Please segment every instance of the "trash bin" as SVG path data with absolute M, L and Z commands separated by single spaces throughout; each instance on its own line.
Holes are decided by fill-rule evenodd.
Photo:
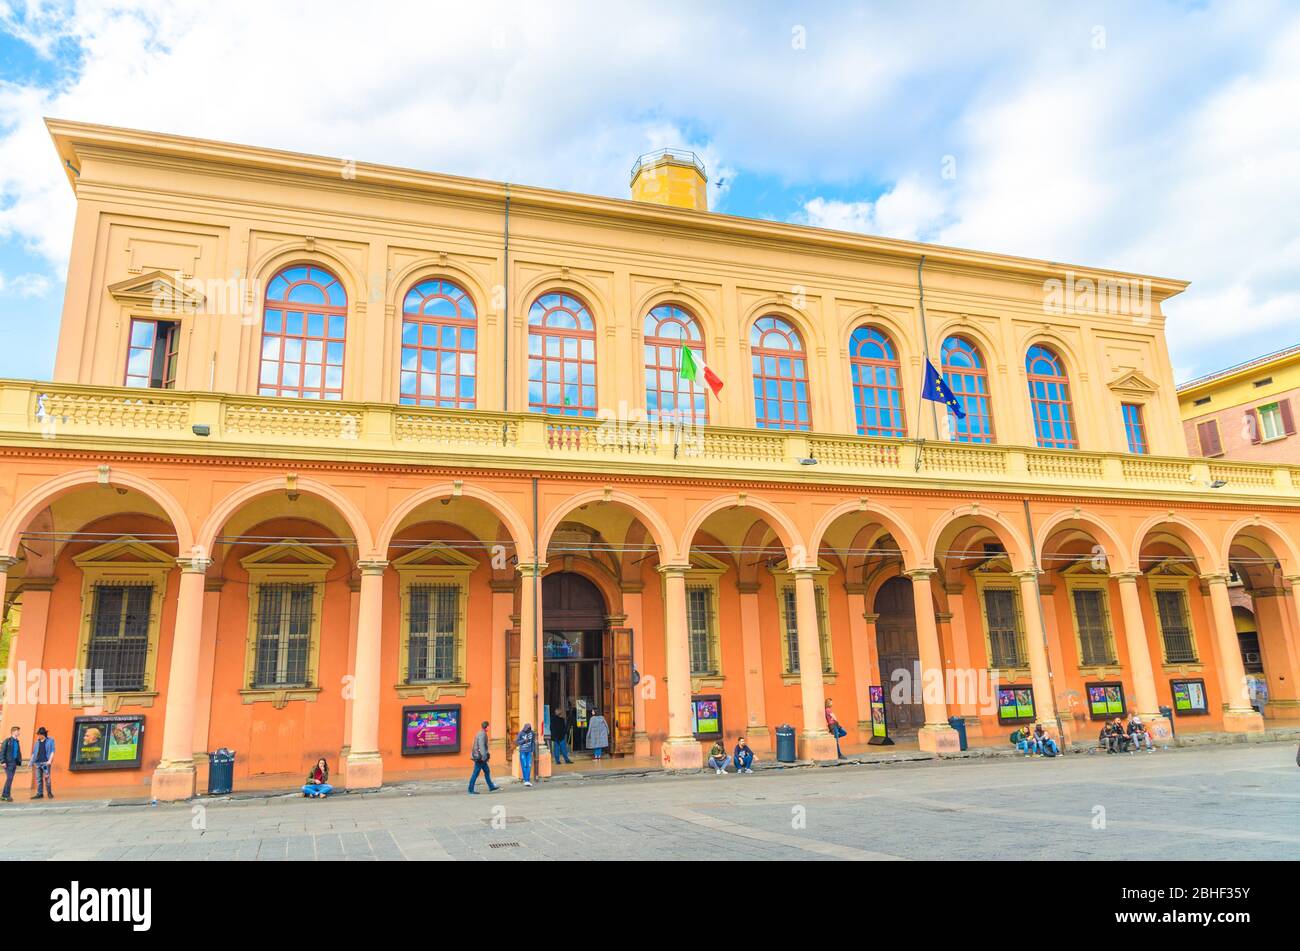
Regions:
M 967 751 L 968 745 L 966 726 L 963 718 L 954 716 L 948 718 L 948 723 L 956 732 L 958 736 L 960 751 Z
M 227 794 L 233 791 L 233 772 L 235 757 L 235 752 L 224 747 L 214 752 L 209 752 L 209 772 L 208 795 L 214 795 Z
M 796 758 L 795 729 L 787 723 L 776 728 L 776 761 L 786 763 L 794 763 Z
M 1159 706 L 1159 714 L 1168 721 L 1171 738 L 1175 733 L 1174 718 L 1172 708 L 1165 706 Z

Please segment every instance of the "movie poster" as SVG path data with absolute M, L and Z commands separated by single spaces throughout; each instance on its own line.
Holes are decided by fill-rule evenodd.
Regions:
M 142 764 L 144 715 L 97 716 L 74 717 L 70 769 L 75 771 L 126 768 L 137 768 Z
M 420 755 L 442 753 L 453 753 L 459 751 L 461 730 L 460 723 L 461 709 L 459 705 L 433 705 L 431 706 L 403 707 L 402 755 Z
M 869 685 L 869 706 L 871 714 L 871 738 L 870 743 L 877 744 L 889 743 L 886 711 L 885 694 L 882 686 L 874 685 Z
M 1003 687 L 998 689 L 998 714 L 1000 722 L 1008 722 L 1035 719 L 1035 711 L 1032 687 Z
M 1087 688 L 1089 711 L 1092 719 L 1106 719 L 1125 715 L 1126 711 L 1122 688 L 1120 684 L 1088 684 Z
M 717 736 L 722 734 L 721 703 L 719 696 L 699 696 L 692 699 L 692 712 L 693 732 L 698 736 Z

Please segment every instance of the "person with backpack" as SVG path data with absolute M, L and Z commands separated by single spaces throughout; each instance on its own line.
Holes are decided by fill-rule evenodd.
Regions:
M 1034 741 L 1037 751 L 1043 755 L 1049 757 L 1054 757 L 1058 755 L 1060 751 L 1055 741 L 1046 730 L 1041 723 L 1035 725 L 1034 732 Z

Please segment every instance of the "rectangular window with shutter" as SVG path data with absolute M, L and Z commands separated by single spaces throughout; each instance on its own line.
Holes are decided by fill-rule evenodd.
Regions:
M 785 664 L 787 673 L 795 674 L 800 673 L 797 628 L 797 613 L 795 587 L 791 585 L 783 588 L 781 593 L 784 607 L 783 618 L 785 624 L 786 642 L 786 651 Z
M 1186 591 L 1180 588 L 1164 588 L 1156 590 L 1155 596 L 1159 625 L 1167 663 L 1195 662 L 1198 658 L 1190 625 Z
M 1080 662 L 1082 666 L 1102 666 L 1116 663 L 1113 639 L 1110 627 L 1105 592 L 1099 588 L 1075 588 L 1072 593 L 1075 622 L 1080 645 Z
M 1142 410 L 1142 405 L 1125 402 L 1122 406 L 1122 412 L 1129 451 L 1135 454 L 1147 454 L 1149 450 Z
M 449 682 L 457 679 L 457 670 L 460 590 L 458 585 L 413 585 L 409 590 L 407 650 L 408 654 L 407 683 Z
M 315 593 L 314 584 L 281 584 L 261 584 L 258 591 L 256 627 L 256 650 L 251 688 L 271 687 L 311 686 L 308 668 Z
M 1260 435 L 1263 441 L 1270 441 L 1283 438 L 1288 435 L 1294 434 L 1295 430 L 1289 399 L 1281 402 L 1266 404 L 1257 408 L 1257 414 L 1260 430 Z
M 1223 454 L 1217 420 L 1209 420 L 1197 424 L 1198 439 L 1202 456 L 1209 457 L 1215 457 Z
M 713 589 L 708 585 L 692 585 L 687 588 L 688 633 L 690 645 L 691 671 L 692 675 L 707 675 L 717 673 L 714 630 Z
M 96 584 L 93 590 L 93 602 L 86 665 L 91 677 L 101 677 L 104 692 L 145 690 L 146 666 L 149 642 L 149 626 L 153 597 L 153 587 L 148 585 Z
M 1014 588 L 990 587 L 984 590 L 983 596 L 990 653 L 990 666 L 999 669 L 1024 667 L 1028 663 L 1021 626 L 1017 592 Z

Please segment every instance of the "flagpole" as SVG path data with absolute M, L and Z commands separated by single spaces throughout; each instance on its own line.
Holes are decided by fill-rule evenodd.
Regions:
M 930 357 L 928 332 L 924 301 L 924 293 L 922 273 L 926 256 L 921 254 L 918 264 L 918 286 L 920 319 L 922 334 L 924 358 L 928 368 Z M 921 466 L 924 439 L 921 435 L 920 419 L 923 411 L 925 386 L 921 387 L 921 395 L 918 401 L 917 419 L 918 435 L 917 441 L 918 447 L 914 469 L 919 470 Z M 935 441 L 939 439 L 939 433 L 937 409 L 931 400 L 932 417 Z

